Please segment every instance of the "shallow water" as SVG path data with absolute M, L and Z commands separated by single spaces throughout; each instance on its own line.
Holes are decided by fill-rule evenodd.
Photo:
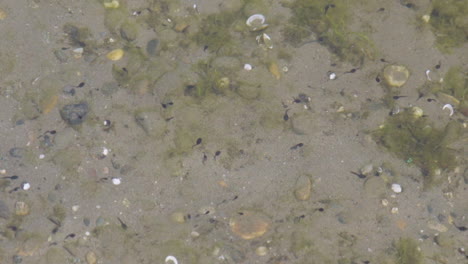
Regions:
M 331 17 L 338 8 L 349 8 L 349 30 L 366 36 L 375 48 L 355 51 L 363 60 L 345 61 L 313 33 L 298 44 L 286 41 L 284 30 L 293 12 L 287 5 L 272 1 L 213 1 L 120 1 L 117 9 L 94 0 L 71 1 L 7 0 L 0 3 L 0 129 L 2 138 L 0 160 L 0 263 L 164 263 L 168 256 L 173 256 L 181 263 L 416 263 L 465 263 L 466 259 L 467 193 L 466 117 L 456 108 L 453 116 L 441 108 L 447 103 L 429 92 L 422 95 L 419 88 L 428 82 L 426 71 L 430 70 L 432 80 L 443 76 L 452 66 L 459 66 L 466 74 L 467 44 L 454 48 L 449 55 L 436 49 L 434 31 L 419 18 L 432 7 L 427 1 L 414 1 L 412 6 L 396 1 L 363 2 L 350 8 L 348 1 L 338 1 L 326 10 Z M 451 147 L 457 166 L 435 172 L 438 184 L 426 189 L 423 172 L 409 159 L 401 159 L 378 144 L 371 136 L 396 108 L 404 110 L 419 106 L 430 124 L 443 129 L 452 119 L 461 127 Z M 403 65 L 409 69 L 410 79 L 396 93 L 391 106 L 385 103 L 389 94 L 383 82 L 382 69 L 389 64 Z M 244 21 L 254 13 L 264 13 L 268 27 L 260 31 L 250 32 Z M 110 51 L 123 49 L 123 57 L 108 56 Z M 391 184 L 400 184 L 402 193 L 392 192 Z M 211 42 L 196 33 L 202 31 L 216 40 Z M 251 64 L 252 70 L 244 70 L 244 64 Z M 265 42 L 264 32 L 272 41 Z

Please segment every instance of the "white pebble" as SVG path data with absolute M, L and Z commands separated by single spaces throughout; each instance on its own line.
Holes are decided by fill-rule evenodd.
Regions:
M 112 183 L 115 185 L 120 185 L 121 183 L 121 179 L 119 178 L 112 178 Z
M 173 256 L 169 255 L 171 256 L 168 256 L 166 257 L 165 262 L 168 264 L 178 264 L 178 263 L 177 259 Z
M 252 70 L 253 66 L 252 68 L 252 65 L 248 64 L 245 64 L 244 67 L 244 69 L 248 71 Z
M 328 72 L 328 76 L 330 80 L 335 80 L 337 77 L 336 73 L 332 72 Z
M 22 189 L 25 190 L 29 190 L 31 186 L 30 183 L 26 182 L 22 183 Z
M 72 210 L 73 212 L 77 212 L 79 209 L 79 205 L 74 205 L 73 207 L 72 205 Z
M 45 157 L 45 155 L 44 154 L 40 154 L 39 157 L 39 159 L 44 159 Z
M 102 155 L 107 156 L 109 152 L 109 151 L 110 150 L 105 147 L 103 147 Z
M 391 189 L 396 193 L 400 193 L 402 192 L 402 188 L 400 184 L 392 184 Z

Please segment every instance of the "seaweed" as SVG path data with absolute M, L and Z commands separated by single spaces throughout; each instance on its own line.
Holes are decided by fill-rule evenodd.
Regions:
M 417 244 L 414 239 L 408 238 L 400 238 L 400 239 L 396 244 L 397 256 L 397 260 L 396 260 L 398 264 L 423 264 L 424 262 L 423 256 L 419 249 L 418 248 Z
M 403 159 L 409 164 L 414 164 L 420 168 L 424 177 L 424 187 L 429 187 L 438 183 L 437 174 L 442 170 L 446 170 L 453 169 L 456 165 L 454 151 L 447 146 L 459 138 L 462 131 L 459 122 L 451 121 L 442 129 L 435 128 L 419 111 L 416 115 L 415 108 L 407 109 L 403 112 L 388 118 L 382 127 L 373 133 L 374 140 L 399 158 Z
M 312 34 L 316 34 L 316 39 L 323 45 L 327 47 L 330 51 L 342 60 L 350 63 L 354 65 L 361 65 L 365 58 L 373 59 L 375 50 L 373 43 L 365 34 L 350 31 L 347 26 L 350 21 L 349 11 L 345 1 L 335 0 L 337 1 L 319 0 L 297 0 L 289 4 L 284 4 L 292 10 L 292 16 L 282 31 L 284 39 L 294 45 L 298 45 L 304 42 L 304 40 Z
M 429 22 L 436 36 L 436 46 L 443 52 L 450 53 L 453 48 L 459 47 L 468 41 L 468 19 L 466 19 L 466 15 L 468 12 L 468 1 L 460 0 L 435 0 L 433 3 Z

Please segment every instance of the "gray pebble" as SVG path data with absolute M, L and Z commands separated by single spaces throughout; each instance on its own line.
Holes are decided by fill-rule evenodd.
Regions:
M 67 85 L 62 89 L 65 94 L 73 96 L 76 93 L 75 86 L 71 85 Z
M 23 148 L 13 147 L 15 148 L 11 148 L 9 151 L 10 156 L 16 158 L 22 158 L 26 152 L 27 151 Z
M 83 222 L 85 226 L 89 226 L 90 224 L 90 219 L 86 217 L 83 219 Z
M 156 56 L 157 54 L 157 50 L 159 42 L 159 40 L 157 39 L 152 39 L 147 43 L 146 50 L 150 56 Z
M 0 201 L 0 218 L 8 219 L 10 216 L 10 211 L 6 203 L 1 200 Z
M 85 101 L 84 103 L 72 104 L 66 105 L 60 110 L 60 114 L 63 120 L 67 122 L 68 124 L 73 125 L 77 125 L 82 123 L 85 119 L 89 110 L 88 105 Z

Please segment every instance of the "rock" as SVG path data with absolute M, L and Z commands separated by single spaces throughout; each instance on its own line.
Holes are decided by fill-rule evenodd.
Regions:
M 15 148 L 11 148 L 9 151 L 10 156 L 16 158 L 22 158 L 26 152 L 26 149 L 17 147 L 13 147 Z
M 11 214 L 9 209 L 7 205 L 4 201 L 0 200 L 0 218 L 8 219 L 9 218 Z
M 96 264 L 97 262 L 97 258 L 96 254 L 92 251 L 89 251 L 86 255 L 86 260 L 87 264 Z
M 301 175 L 297 180 L 295 185 L 295 189 L 294 194 L 297 200 L 302 201 L 308 200 L 310 198 L 312 185 L 311 181 L 309 177 L 305 175 Z
M 158 51 L 158 47 L 159 41 L 158 39 L 152 39 L 147 43 L 146 48 L 147 53 L 151 56 L 156 56 Z
M 70 104 L 66 105 L 60 110 L 60 114 L 63 120 L 67 122 L 68 124 L 73 125 L 78 125 L 82 123 L 85 119 L 89 111 L 88 104 L 85 102 L 82 103 L 74 104 Z
M 262 214 L 252 211 L 245 210 L 237 212 L 235 216 L 231 217 L 229 224 L 233 233 L 243 239 L 248 240 L 260 237 L 265 234 L 268 230 L 270 226 L 270 222 L 267 217 Z

